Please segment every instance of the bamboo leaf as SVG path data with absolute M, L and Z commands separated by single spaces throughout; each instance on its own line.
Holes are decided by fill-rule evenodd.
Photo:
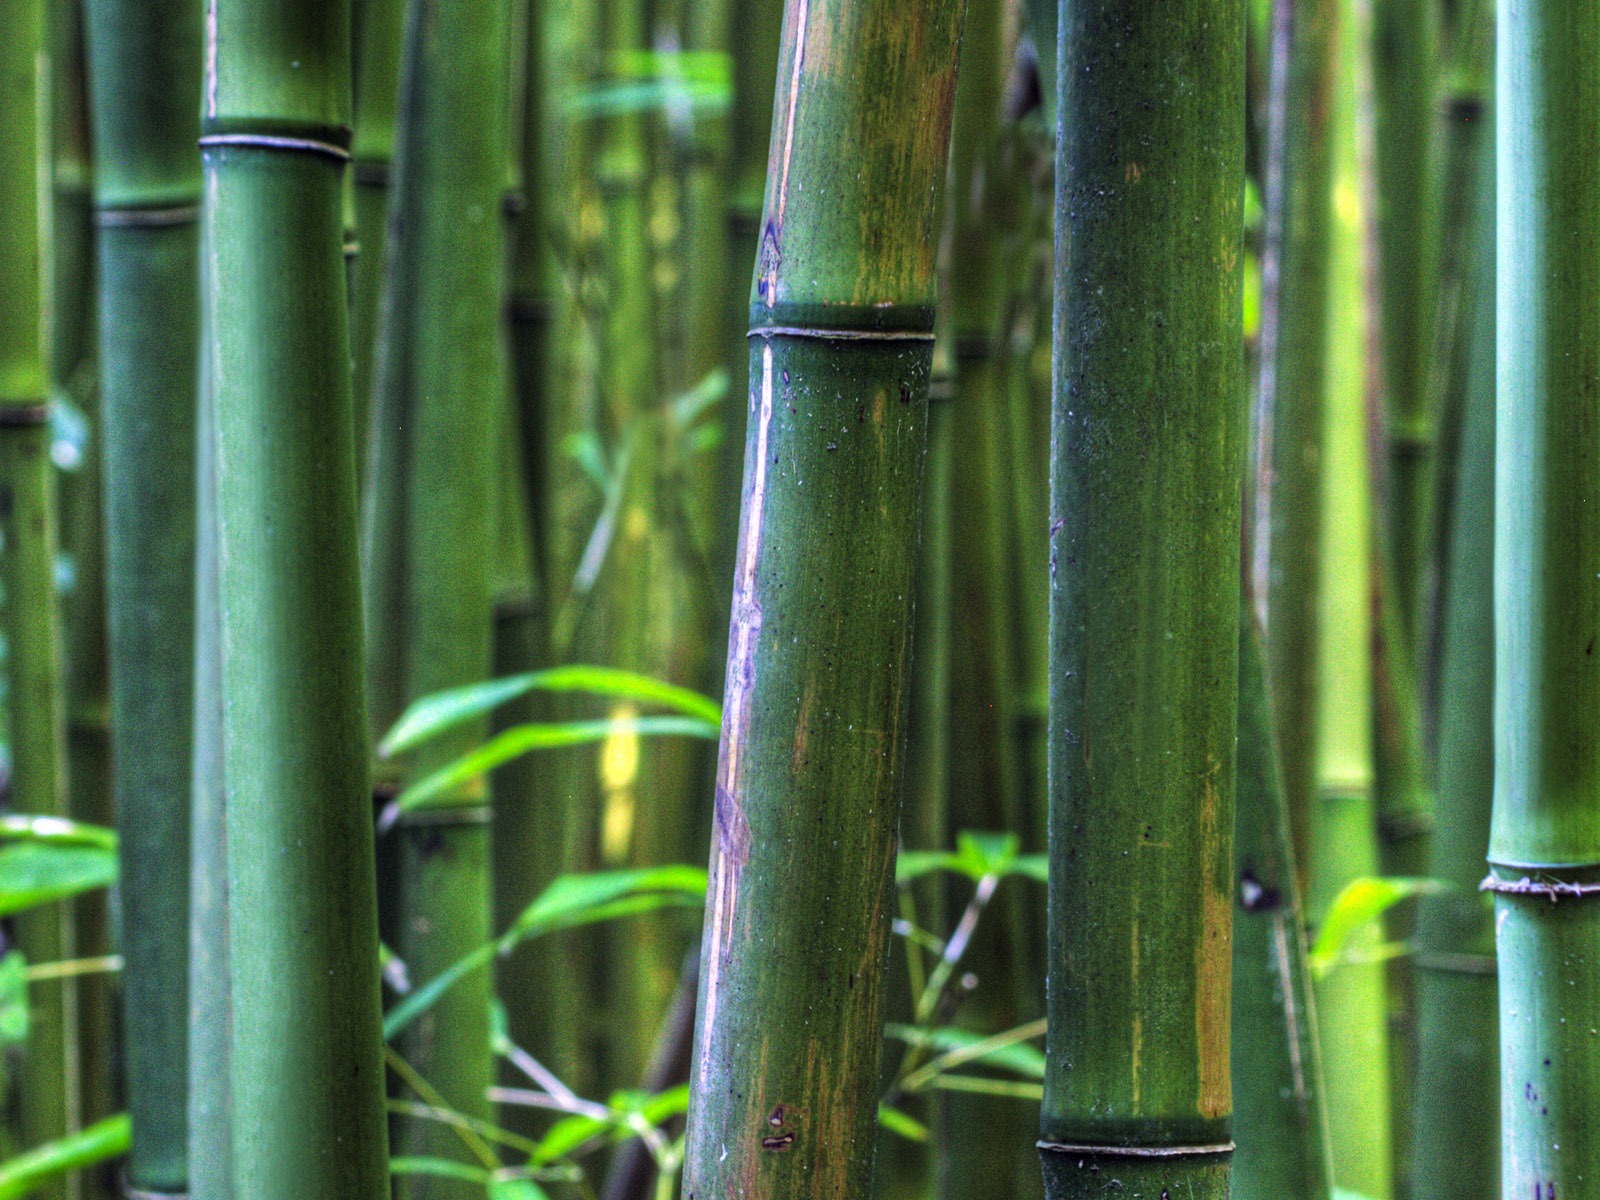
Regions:
M 902 1111 L 880 1103 L 878 1110 L 879 1125 L 886 1130 L 915 1143 L 927 1143 L 932 1135 L 927 1127 Z
M 534 750 L 561 748 L 601 741 L 615 733 L 632 731 L 642 736 L 676 735 L 715 739 L 721 728 L 698 717 L 662 716 L 519 725 L 508 730 L 404 789 L 384 813 L 380 828 L 387 829 L 399 815 L 422 806 L 462 784 Z
M 667 407 L 673 421 L 680 430 L 686 430 L 702 415 L 725 397 L 729 386 L 729 377 L 726 370 L 720 367 L 711 371 L 693 387 L 668 401 Z
M 1036 1101 L 1042 1099 L 1043 1093 L 1042 1084 L 994 1079 L 948 1073 L 936 1075 L 929 1085 L 937 1089 L 1017 1098 Z
M 487 1169 L 451 1159 L 423 1156 L 391 1157 L 389 1166 L 391 1176 L 419 1175 L 452 1179 L 475 1183 L 486 1184 L 490 1183 L 490 1173 Z
M 583 692 L 671 709 L 720 727 L 721 712 L 719 703 L 695 691 L 639 673 L 607 667 L 573 664 L 497 679 L 434 693 L 411 704 L 379 745 L 380 757 L 390 758 L 466 721 L 484 714 L 509 701 L 536 690 L 563 693 Z
M 903 885 L 939 870 L 961 871 L 962 867 L 957 855 L 942 851 L 903 851 L 897 856 L 896 869 L 896 883 Z
M 1322 922 L 1309 957 L 1313 970 L 1324 972 L 1338 960 L 1354 935 L 1397 903 L 1408 898 L 1447 890 L 1444 884 L 1435 879 L 1412 877 L 1362 877 L 1353 880 L 1336 896 Z
M 976 880 L 986 875 L 1004 875 L 1016 860 L 1020 846 L 1020 839 L 1015 833 L 965 830 L 957 835 L 957 855 L 961 863 L 961 869 Z
M 27 841 L 0 847 L 0 916 L 7 915 L 41 904 L 70 897 L 114 883 L 117 878 L 117 857 L 115 852 L 99 846 L 48 843 Z
M 405 997 L 384 1016 L 384 1038 L 390 1041 L 460 981 L 489 964 L 497 954 L 505 954 L 525 940 L 551 932 L 642 913 L 669 906 L 702 904 L 708 878 L 705 869 L 686 866 L 667 866 L 654 868 L 559 877 L 522 913 L 507 932 L 493 942 L 477 947 Z
M 1043 884 L 1048 884 L 1048 856 L 1044 854 L 1018 855 L 1006 873 L 1021 876 Z
M 131 1121 L 126 1113 L 107 1118 L 65 1137 L 43 1144 L 0 1164 L 0 1200 L 18 1200 L 33 1193 L 52 1181 L 126 1153 L 131 1143 Z
M 615 474 L 607 463 L 603 446 L 597 434 L 592 431 L 582 431 L 567 435 L 562 441 L 561 446 L 563 453 L 573 460 L 583 472 L 596 486 L 602 494 L 610 494 L 616 483 Z
M 548 1193 L 532 1179 L 524 1177 L 515 1178 L 496 1178 L 490 1180 L 488 1190 L 488 1200 L 548 1200 Z
M 568 102 L 568 113 L 575 118 L 594 118 L 648 112 L 677 105 L 713 113 L 728 109 L 730 98 L 729 89 L 714 84 L 678 79 L 645 80 L 602 83 L 576 92 Z
M 534 1163 L 545 1164 L 570 1154 L 589 1140 L 602 1135 L 616 1142 L 637 1134 L 629 1118 L 641 1116 L 653 1127 L 688 1111 L 689 1089 L 687 1083 L 653 1094 L 626 1090 L 614 1093 L 607 1104 L 608 1116 L 576 1115 L 562 1119 L 552 1126 L 534 1156 Z
M 731 88 L 732 56 L 722 51 L 688 50 L 665 51 L 629 49 L 615 52 L 609 58 L 610 70 L 618 76 L 639 79 L 668 77 Z
M 119 845 L 115 830 L 100 826 L 73 821 L 60 817 L 9 813 L 0 816 L 0 841 L 32 841 L 56 844 L 90 846 L 115 851 Z
M 984 1035 L 967 1030 L 948 1026 L 931 1029 L 890 1023 L 885 1029 L 885 1035 L 912 1045 L 948 1053 L 980 1048 L 979 1052 L 966 1060 L 1011 1071 L 1027 1079 L 1042 1080 L 1045 1072 L 1045 1058 L 1042 1052 L 1026 1042 L 1027 1038 L 1039 1035 L 1039 1031 L 1031 1025 L 1020 1026 L 1004 1035 Z M 981 1049 L 981 1043 L 994 1042 L 993 1047 Z M 1001 1040 L 1008 1035 L 1015 1035 L 1016 1040 Z

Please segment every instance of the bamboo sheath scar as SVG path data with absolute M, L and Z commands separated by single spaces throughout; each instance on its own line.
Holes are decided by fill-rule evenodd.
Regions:
M 1056 292 L 1050 571 L 1049 882 L 1049 1027 L 1040 1149 L 1048 1200 L 1116 1195 L 1228 1197 L 1232 1148 L 1229 1046 L 1239 580 L 1242 174 L 1244 13 L 1228 0 L 1194 0 L 1136 8 L 1111 0 L 1062 0 L 1060 21 Z
M 736 564 L 683 1194 L 686 1198 L 827 1196 L 863 1200 L 870 1195 L 879 1049 L 909 678 L 909 641 L 932 345 L 934 248 L 949 141 L 961 10 L 960 0 L 790 0 L 785 11 L 764 210 L 751 307 L 750 392 L 741 529 Z

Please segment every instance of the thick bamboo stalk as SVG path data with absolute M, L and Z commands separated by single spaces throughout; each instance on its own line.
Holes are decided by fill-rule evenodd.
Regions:
M 1135 11 L 1107 0 L 1062 5 L 1050 571 L 1051 607 L 1049 1030 L 1040 1148 L 1049 1200 L 1100 1195 L 1118 1183 L 1131 1194 L 1227 1197 L 1232 1149 L 1229 1047 L 1242 412 L 1243 11 L 1237 4 L 1204 0 Z
M 196 386 L 198 365 L 200 161 L 194 148 L 200 99 L 201 11 L 191 0 L 131 1 L 89 5 L 87 27 L 94 133 L 100 348 L 113 740 L 113 791 L 120 835 L 124 1022 L 127 1090 L 134 1135 L 126 1172 L 131 1187 L 160 1195 L 187 1192 L 188 895 L 193 659 Z
M 83 13 L 77 0 L 56 0 L 51 9 L 53 116 L 52 320 L 50 326 L 51 386 L 77 408 L 87 424 L 82 459 L 60 475 L 59 502 L 62 557 L 71 567 L 63 605 L 68 795 L 68 810 L 74 819 L 108 827 L 113 822 L 110 775 L 109 702 L 103 536 L 100 506 L 101 427 L 95 357 L 94 234 Z M 114 1046 L 119 1024 L 116 977 L 96 974 L 80 979 L 78 1047 L 82 1123 L 89 1124 L 120 1111 Z M 74 905 L 75 953 L 85 958 L 111 954 L 110 894 L 99 890 L 80 896 Z M 108 1197 L 116 1193 L 115 1172 L 105 1163 L 83 1182 L 86 1196 Z
M 231 944 L 251 952 L 232 955 L 232 1177 L 241 1195 L 292 1195 L 319 1200 L 377 1200 L 388 1195 L 372 842 L 364 701 L 341 196 L 349 133 L 349 8 L 345 2 L 256 5 L 244 0 L 211 0 L 208 12 L 202 132 L 210 335 L 206 349 L 216 397 L 219 596 L 221 618 L 229 910 Z
M 1234 1157 L 1233 1194 L 1238 1200 L 1329 1200 L 1331 1185 L 1330 1147 L 1311 980 L 1307 967 L 1302 908 L 1276 754 L 1276 747 L 1259 637 L 1253 612 L 1241 605 L 1238 779 L 1235 827 L 1237 872 L 1232 1008 L 1235 1036 L 1231 1055 L 1238 1146 Z
M 865 1198 L 870 1192 L 883 981 L 889 934 L 908 686 L 910 620 L 930 363 L 938 202 L 947 160 L 961 5 L 957 0 L 910 6 L 891 0 L 790 0 L 786 8 L 763 225 L 751 304 L 750 393 L 742 525 L 737 562 L 683 1195 L 705 1199 L 739 1188 L 748 1196 Z
M 1568 1197 L 1592 1190 L 1600 1149 L 1600 1050 L 1595 1013 L 1600 1007 L 1600 734 L 1592 717 L 1600 705 L 1600 518 L 1600 478 L 1593 469 L 1600 447 L 1595 378 L 1600 351 L 1600 162 L 1583 148 L 1600 140 L 1600 8 L 1551 0 L 1507 0 L 1499 9 L 1497 60 L 1497 381 L 1495 567 L 1495 790 L 1489 854 L 1500 977 L 1502 1196 Z
M 1272 15 L 1265 194 L 1267 215 L 1262 264 L 1262 313 L 1258 408 L 1270 417 L 1259 452 L 1273 484 L 1254 496 L 1253 588 L 1264 630 L 1269 685 L 1278 729 L 1283 777 L 1298 869 L 1308 870 L 1311 799 L 1314 781 L 1317 690 L 1319 545 L 1321 530 L 1321 455 L 1332 155 L 1329 129 L 1339 18 L 1338 0 L 1274 0 Z
M 1491 1200 L 1499 1195 L 1498 998 L 1492 916 L 1476 888 L 1483 874 L 1493 793 L 1494 598 L 1494 177 L 1492 154 L 1482 164 L 1477 211 L 1470 233 L 1474 253 L 1462 256 L 1471 322 L 1462 328 L 1471 345 L 1470 376 L 1462 384 L 1464 408 L 1457 452 L 1450 541 L 1445 549 L 1438 765 L 1439 797 L 1428 874 L 1454 886 L 1455 893 L 1421 898 L 1416 927 L 1418 1064 L 1411 1180 L 1412 1200 Z
M 234 1195 L 230 1120 L 232 1111 L 231 1044 L 232 1007 L 228 897 L 221 622 L 218 562 L 215 402 L 208 360 L 203 360 L 197 408 L 194 697 L 191 811 L 188 1152 L 190 1200 L 230 1200 Z M 202 341 L 209 344 L 209 330 L 202 330 Z
M 1315 930 L 1342 889 L 1355 878 L 1378 874 L 1372 741 L 1371 584 L 1373 533 L 1366 436 L 1363 254 L 1366 213 L 1359 186 L 1355 87 L 1344 83 L 1334 95 L 1329 130 L 1334 152 L 1334 215 L 1330 242 L 1325 407 L 1321 437 L 1323 476 L 1320 577 L 1315 790 L 1309 825 L 1309 858 L 1304 865 L 1308 919 Z M 1378 1199 L 1391 1195 L 1390 1089 L 1385 964 L 1370 958 L 1382 939 L 1377 926 L 1369 926 L 1347 949 L 1366 961 L 1339 964 L 1317 983 L 1316 994 L 1336 1186 Z M 1360 42 L 1353 3 L 1341 0 L 1341 77 L 1350 81 Z
M 394 607 L 372 631 L 377 652 L 396 656 L 389 669 L 404 701 L 489 677 L 492 665 L 490 571 L 495 525 L 493 448 L 502 411 L 504 269 L 502 209 L 508 147 L 505 44 L 508 11 L 504 1 L 464 7 L 414 0 L 408 12 L 387 276 L 376 397 L 375 448 L 390 433 L 398 442 L 393 460 L 373 459 L 369 498 L 398 483 L 401 508 L 387 514 L 400 571 L 386 578 Z M 396 831 L 399 863 L 398 950 L 416 981 L 426 981 L 490 937 L 491 885 L 487 790 L 478 779 L 405 818 Z M 489 1045 L 490 979 L 482 974 L 452 992 L 408 1031 L 401 1052 L 458 1111 L 486 1119 L 493 1068 Z M 437 1122 L 407 1121 L 396 1138 L 404 1154 L 450 1157 L 463 1151 L 455 1132 Z M 429 772 L 483 739 L 482 721 L 470 723 L 424 747 L 407 766 L 414 778 Z M 473 1187 L 459 1180 L 419 1175 L 406 1177 L 400 1194 L 413 1198 L 469 1195 Z M 378 693 L 384 707 L 395 697 Z
M 0 535 L 6 551 L 0 561 L 9 684 L 10 808 L 23 813 L 66 815 L 64 705 L 58 605 L 55 593 L 56 521 L 53 492 L 46 320 L 50 214 L 40 201 L 49 194 L 48 91 L 45 8 L 39 0 L 25 0 L 0 7 L 0 151 L 0 276 L 8 299 L 0 308 Z M 65 979 L 30 988 L 31 1025 L 20 1076 L 20 1133 L 28 1147 L 62 1136 L 77 1125 L 76 987 Z M 29 963 L 72 957 L 72 906 L 58 903 L 24 914 L 16 923 L 17 945 Z M 46 1200 L 57 1200 L 77 1193 L 59 1180 L 41 1191 Z

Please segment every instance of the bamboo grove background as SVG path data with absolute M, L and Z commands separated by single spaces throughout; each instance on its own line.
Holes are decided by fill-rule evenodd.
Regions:
M 0 595 L 6 771 L 0 842 L 0 1196 L 503 1200 L 760 1197 L 1580 1198 L 1598 1186 L 1600 817 L 1596 356 L 1600 353 L 1600 8 L 1561 0 L 869 0 L 0 0 Z

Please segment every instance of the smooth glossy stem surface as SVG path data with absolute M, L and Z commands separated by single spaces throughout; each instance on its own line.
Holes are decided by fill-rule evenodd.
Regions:
M 1497 381 L 1495 567 L 1495 790 L 1489 852 L 1500 976 L 1502 1196 L 1574 1196 L 1592 1188 L 1600 1152 L 1600 1037 L 1592 1033 L 1600 1003 L 1600 728 L 1592 718 L 1600 703 L 1600 476 L 1592 469 L 1600 451 L 1600 226 L 1592 219 L 1600 200 L 1600 160 L 1583 149 L 1600 139 L 1600 8 L 1555 0 L 1508 0 L 1500 6 L 1497 53 Z
M 1100 1196 L 1117 1183 L 1133 1195 L 1228 1196 L 1232 1106 L 1229 1059 L 1242 421 L 1241 301 L 1244 11 L 1221 0 L 1196 0 L 1135 10 L 1109 0 L 1062 3 L 1057 209 L 1057 239 L 1051 519 L 1049 1032 L 1040 1147 L 1048 1198 Z
M 199 126 L 202 11 L 192 0 L 89 5 L 87 31 L 94 132 L 105 523 L 110 636 L 114 798 L 120 835 L 124 1026 L 128 1106 L 134 1129 L 127 1171 L 132 1187 L 161 1194 L 187 1190 L 187 1080 L 191 745 L 194 668 L 196 393 L 199 357 L 200 162 L 194 146 Z
M 217 410 L 217 484 L 230 934 L 232 954 L 232 1174 L 238 1194 L 330 1200 L 376 1200 L 389 1194 L 382 1069 L 376 914 L 357 547 L 341 194 L 349 121 L 349 8 L 342 0 L 298 0 L 276 5 L 210 0 L 202 124 L 210 338 L 208 348 Z

